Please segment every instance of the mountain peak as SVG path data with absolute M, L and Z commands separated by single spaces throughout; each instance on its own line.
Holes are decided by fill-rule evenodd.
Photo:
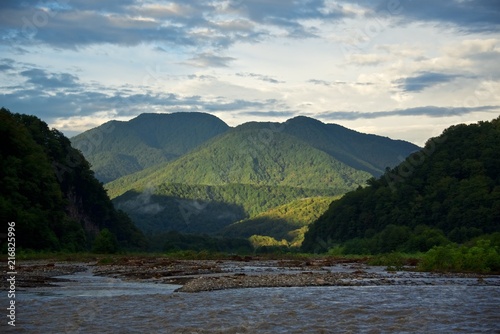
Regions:
M 120 177 L 152 166 L 160 163 L 173 160 L 193 149 L 211 138 L 229 130 L 229 126 L 216 116 L 207 113 L 193 112 L 178 112 L 176 113 L 144 113 L 126 122 L 105 125 L 92 129 L 72 138 L 72 142 L 75 147 L 86 151 L 86 157 L 92 165 L 96 176 L 103 182 L 108 182 Z
M 313 124 L 324 125 L 326 124 L 314 118 L 313 118 L 306 116 L 300 115 L 298 116 L 297 116 L 287 120 L 285 123 L 285 124 L 296 123 L 306 123 Z
M 167 118 L 186 119 L 201 118 L 212 119 L 216 119 L 222 122 L 224 122 L 214 115 L 208 113 L 198 112 L 175 112 L 171 113 L 142 113 L 129 121 L 142 120 L 156 119 Z

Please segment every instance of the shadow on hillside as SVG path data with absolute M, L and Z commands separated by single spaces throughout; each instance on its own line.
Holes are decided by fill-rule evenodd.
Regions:
M 185 233 L 196 233 L 217 234 L 225 227 L 235 222 L 247 217 L 244 209 L 239 205 L 217 201 L 210 201 L 193 198 L 191 199 L 173 196 L 159 195 L 155 194 L 147 190 L 143 192 L 129 191 L 113 200 L 116 207 L 126 212 L 134 222 L 144 233 L 149 234 L 171 231 L 173 230 Z

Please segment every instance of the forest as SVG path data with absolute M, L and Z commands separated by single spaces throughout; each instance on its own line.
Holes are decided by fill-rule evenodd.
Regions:
M 396 251 L 403 252 L 424 252 L 436 247 L 443 247 L 447 245 L 473 243 L 480 237 L 490 241 L 491 245 L 500 246 L 500 117 L 491 121 L 468 125 L 463 124 L 450 127 L 439 136 L 428 141 L 423 149 L 412 154 L 398 166 L 389 169 L 379 178 L 371 178 L 366 186 L 346 194 L 340 199 L 333 202 L 325 213 L 309 228 L 302 246 L 304 252 L 324 252 L 334 249 L 340 250 L 345 253 L 366 254 L 376 254 Z
M 145 237 L 124 212 L 115 209 L 102 184 L 94 176 L 89 164 L 80 152 L 72 147 L 70 141 L 61 132 L 49 128 L 46 123 L 34 116 L 12 113 L 4 108 L 0 108 L 0 138 L 2 142 L 0 149 L 0 219 L 5 223 L 13 221 L 16 223 L 16 248 L 27 250 L 66 251 L 71 252 L 92 250 L 97 239 L 97 249 L 103 246 L 103 241 L 108 241 L 113 249 L 143 249 L 148 245 Z
M 269 210 L 304 198 L 341 195 L 363 184 L 372 176 L 382 174 L 385 165 L 395 166 L 399 156 L 405 156 L 419 147 L 410 143 L 372 135 L 362 134 L 334 124 L 325 124 L 309 117 L 296 117 L 283 123 L 261 122 L 248 122 L 212 137 L 174 160 L 161 163 L 114 180 L 105 185 L 116 206 L 129 214 L 139 228 L 147 234 L 173 230 L 185 233 L 207 233 L 213 235 L 225 234 L 227 226 L 246 219 L 246 223 L 235 225 L 229 234 L 234 237 L 249 237 L 254 234 L 280 239 L 284 238 L 296 245 L 286 234 L 298 228 L 283 222 L 290 219 L 290 214 L 282 219 L 251 220 Z M 125 151 L 131 140 L 123 137 L 120 129 L 110 133 L 103 131 L 99 145 L 95 144 L 95 153 L 118 149 Z M 139 147 L 153 147 L 151 143 L 161 143 L 164 137 L 156 129 L 155 124 L 150 124 L 152 131 L 141 137 Z M 133 136 L 140 132 L 137 123 L 144 125 L 153 115 L 142 114 L 126 123 Z M 75 145 L 81 145 L 83 138 L 93 135 L 97 128 L 74 138 Z M 160 123 L 160 117 L 170 118 L 169 122 L 179 122 L 170 115 L 155 115 L 156 123 Z M 276 224 L 281 226 L 282 233 L 274 233 Z M 198 119 L 202 116 L 195 113 L 188 117 Z M 178 123 L 180 128 L 189 131 L 183 123 Z M 130 146 L 128 151 L 134 154 L 135 146 Z M 313 206 L 306 210 L 325 210 Z M 303 231 L 297 232 L 301 240 L 304 229 L 302 225 Z
M 379 175 L 376 170 L 391 156 L 412 148 L 403 142 L 388 142 L 386 149 L 393 152 L 377 162 L 375 155 L 364 161 L 359 158 L 368 146 L 342 141 L 357 135 L 344 128 L 331 127 L 307 118 L 288 120 L 288 128 L 273 134 L 265 143 L 252 141 L 270 124 L 250 123 L 231 130 L 215 118 L 210 120 L 221 127 L 214 132 L 202 132 L 201 137 L 174 153 L 176 145 L 166 146 L 173 160 L 161 162 L 124 176 L 105 185 L 114 198 L 112 203 L 102 182 L 97 179 L 91 166 L 80 150 L 73 148 L 70 140 L 35 116 L 16 114 L 2 107 L 0 111 L 0 138 L 4 144 L 0 148 L 0 218 L 7 222 L 16 221 L 16 248 L 28 251 L 116 253 L 134 251 L 172 252 L 275 253 L 320 253 L 332 256 L 388 254 L 397 260 L 400 253 L 419 255 L 421 269 L 471 270 L 487 272 L 500 269 L 500 120 L 450 127 L 437 137 L 429 139 L 423 148 L 412 153 L 401 163 L 387 168 Z M 139 118 L 135 132 L 143 134 L 132 140 L 151 145 L 161 139 L 161 131 L 157 131 L 156 138 L 145 136 L 144 121 L 156 118 L 148 115 Z M 115 133 L 109 143 L 120 143 L 120 133 Z M 101 173 L 113 167 L 103 162 Z M 381 144 L 387 139 L 375 137 Z M 98 151 L 94 159 L 103 156 Z

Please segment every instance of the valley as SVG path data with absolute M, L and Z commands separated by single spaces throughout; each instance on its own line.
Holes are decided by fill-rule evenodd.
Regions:
M 222 121 L 203 123 L 207 115 L 196 113 L 187 113 L 181 121 L 175 114 L 159 116 L 144 114 L 126 123 L 115 125 L 116 130 L 112 132 L 98 128 L 90 130 L 72 139 L 73 145 L 82 149 L 99 130 L 102 136 L 87 156 L 99 177 L 100 171 L 113 169 L 113 163 L 99 158 L 110 152 L 129 152 L 127 159 L 137 161 L 143 159 L 143 154 L 154 148 L 163 150 L 163 162 L 144 166 L 141 170 L 129 173 L 107 183 L 106 188 L 115 205 L 129 214 L 145 234 L 163 233 L 173 230 L 185 233 L 204 233 L 248 238 L 253 235 L 274 238 L 276 246 L 284 238 L 296 246 L 300 245 L 302 235 L 294 241 L 286 234 L 302 228 L 298 234 L 303 235 L 305 225 L 312 223 L 311 219 L 301 226 L 292 226 L 287 230 L 275 214 L 276 220 L 252 225 L 253 234 L 238 232 L 244 226 L 249 226 L 251 219 L 274 208 L 292 203 L 304 198 L 315 198 L 319 201 L 328 201 L 358 187 L 364 187 L 368 178 L 381 175 L 387 167 L 395 166 L 399 160 L 418 149 L 414 144 L 378 136 L 359 133 L 334 124 L 326 124 L 307 117 L 297 117 L 282 123 L 260 122 L 249 122 L 233 128 L 225 128 Z M 184 129 L 182 135 L 200 138 L 199 133 L 205 134 L 205 140 L 169 161 L 167 151 L 171 153 L 173 144 L 184 140 L 168 132 L 174 129 Z M 158 130 L 158 124 L 169 123 L 163 132 Z M 198 126 L 192 130 L 187 124 L 187 119 Z M 134 149 L 140 140 L 141 155 Z M 150 131 L 143 131 L 150 120 Z M 215 123 L 219 132 L 211 130 Z M 278 235 L 273 230 L 282 230 Z M 305 205 L 302 210 L 310 210 Z M 243 220 L 241 224 L 231 225 Z M 119 132 L 126 127 L 126 132 Z

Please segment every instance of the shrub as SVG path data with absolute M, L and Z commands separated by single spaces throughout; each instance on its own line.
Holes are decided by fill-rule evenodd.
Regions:
M 487 239 L 478 239 L 472 246 L 459 246 L 455 244 L 451 244 L 444 246 L 435 246 L 424 255 L 419 265 L 419 269 L 425 271 L 469 271 L 482 273 L 495 272 L 500 271 L 500 253 L 497 247 L 491 245 L 491 241 Z
M 115 235 L 110 232 L 106 227 L 98 234 L 94 242 L 93 247 L 93 252 L 95 253 L 108 254 L 112 254 L 118 252 L 118 242 Z

